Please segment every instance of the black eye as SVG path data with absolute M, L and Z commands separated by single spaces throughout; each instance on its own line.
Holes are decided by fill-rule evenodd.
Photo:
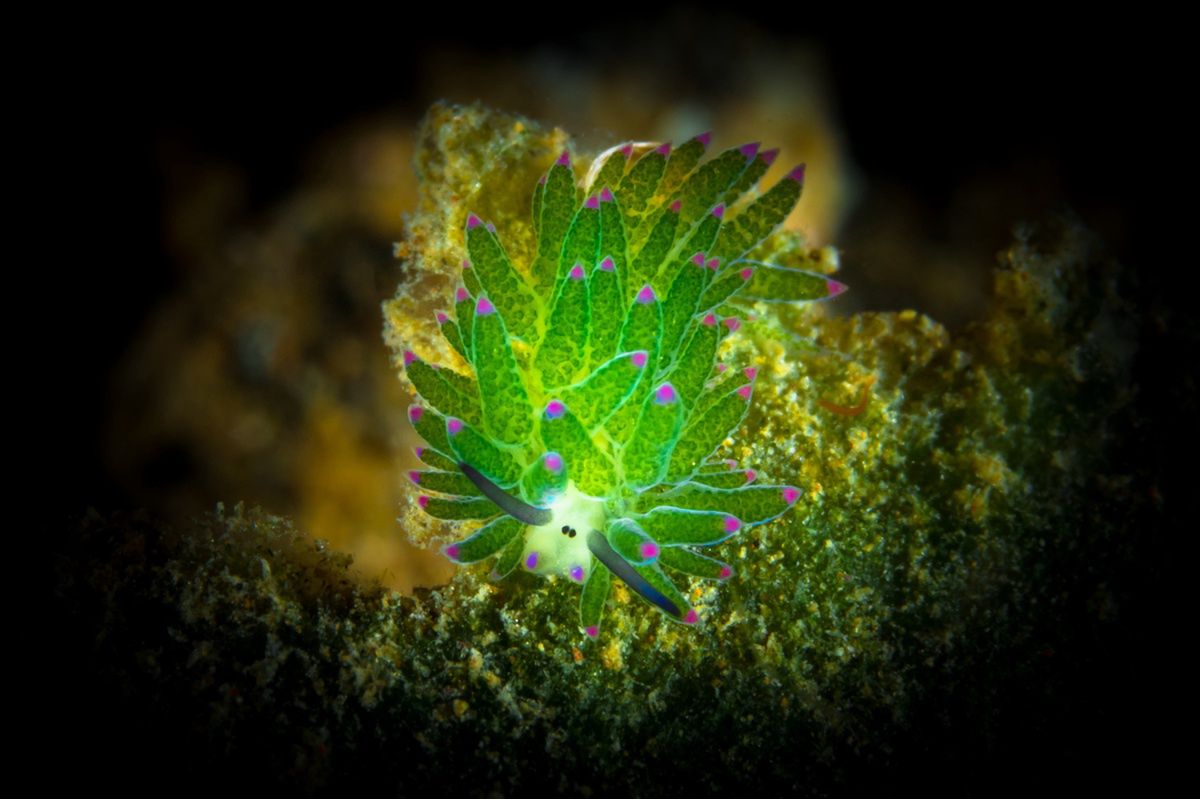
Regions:
M 560 531 L 564 534 L 568 534 L 570 529 L 568 525 L 564 525 Z
M 576 530 L 573 528 L 571 528 L 568 534 L 570 538 L 574 538 L 576 535 Z

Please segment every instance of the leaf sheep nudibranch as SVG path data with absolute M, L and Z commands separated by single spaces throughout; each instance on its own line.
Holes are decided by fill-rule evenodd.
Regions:
M 532 206 L 537 249 L 528 263 L 513 263 L 491 226 L 470 213 L 464 227 L 468 256 L 452 314 L 438 313 L 440 331 L 474 371 L 472 377 L 436 367 L 405 352 L 407 374 L 423 401 L 409 409 L 409 419 L 427 443 L 417 454 L 431 469 L 411 472 L 424 512 L 440 519 L 484 522 L 472 535 L 442 549 L 457 564 L 494 559 L 493 576 L 500 578 L 519 568 L 542 575 L 559 575 L 581 584 L 580 623 L 588 636 L 596 637 L 613 577 L 672 619 L 694 624 L 698 617 L 670 574 L 725 581 L 734 574 L 730 566 L 698 552 L 785 513 L 800 497 L 794 486 L 756 484 L 756 472 L 713 457 L 727 437 L 735 434 L 745 417 L 757 375 L 755 369 L 727 370 L 717 361 L 721 342 L 740 327 L 736 316 L 721 317 L 731 301 L 801 302 L 840 294 L 845 286 L 824 276 L 745 259 L 783 221 L 798 201 L 805 177 L 802 165 L 761 193 L 755 187 L 777 154 L 748 143 L 701 162 L 710 137 L 703 133 L 679 147 L 615 147 L 593 165 L 591 184 L 579 191 L 568 153 L 563 152 L 534 188 Z

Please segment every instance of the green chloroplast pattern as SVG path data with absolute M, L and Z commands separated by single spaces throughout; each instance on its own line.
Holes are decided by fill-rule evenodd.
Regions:
M 729 369 L 719 359 L 723 340 L 739 331 L 738 302 L 811 302 L 839 294 L 845 286 L 821 275 L 748 259 L 753 250 L 783 222 L 799 200 L 805 175 L 802 165 L 765 190 L 756 186 L 778 153 L 751 144 L 732 148 L 704 161 L 710 135 L 699 135 L 679 147 L 629 144 L 611 150 L 592 166 L 590 184 L 580 187 L 566 151 L 533 188 L 532 209 L 536 245 L 527 263 L 513 262 L 492 226 L 472 213 L 465 222 L 466 260 L 450 314 L 437 314 L 441 333 L 472 370 L 466 375 L 404 354 L 407 375 L 421 398 L 408 415 L 427 445 L 418 451 L 430 469 L 409 474 L 423 491 L 418 504 L 432 517 L 472 525 L 471 535 L 442 549 L 448 558 L 462 564 L 492 559 L 497 580 L 519 569 L 581 584 L 580 625 L 590 638 L 598 635 L 614 576 L 640 597 L 676 621 L 695 624 L 699 617 L 676 582 L 682 578 L 729 579 L 732 567 L 699 552 L 784 514 L 801 496 L 793 485 L 757 485 L 755 472 L 714 456 L 728 438 L 736 436 L 752 400 L 755 369 Z

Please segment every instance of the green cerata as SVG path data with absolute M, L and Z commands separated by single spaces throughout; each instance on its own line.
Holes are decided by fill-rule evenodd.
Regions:
M 586 635 L 597 637 L 613 577 L 672 619 L 691 624 L 699 619 L 671 574 L 725 581 L 732 567 L 699 551 L 776 518 L 796 503 L 800 493 L 794 486 L 755 484 L 755 472 L 713 455 L 741 425 L 752 397 L 756 371 L 728 369 L 717 358 L 721 342 L 741 326 L 729 303 L 732 299 L 794 302 L 824 299 L 842 292 L 844 285 L 821 275 L 745 259 L 789 215 L 802 194 L 803 164 L 764 191 L 756 186 L 778 153 L 752 144 L 732 148 L 702 162 L 710 137 L 702 133 L 679 147 L 625 144 L 598 158 L 587 185 L 580 187 L 565 151 L 533 188 L 532 210 L 538 248 L 530 263 L 513 263 L 491 225 L 469 214 L 465 232 L 468 254 L 451 314 L 437 314 L 441 332 L 472 368 L 473 376 L 429 364 L 405 352 L 406 371 L 422 401 L 409 409 L 409 418 L 426 443 L 417 453 L 430 469 L 409 474 L 425 493 L 417 500 L 429 516 L 478 526 L 470 536 L 442 549 L 457 564 L 493 559 L 496 579 L 520 569 L 581 584 L 580 624 Z

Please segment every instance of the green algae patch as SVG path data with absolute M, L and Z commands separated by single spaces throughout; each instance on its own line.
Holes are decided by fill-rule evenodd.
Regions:
M 815 794 L 881 783 L 944 786 L 979 753 L 1027 754 L 1053 740 L 1075 669 L 1054 658 L 1104 634 L 1123 598 L 1120 575 L 1143 543 L 1135 533 L 1153 512 L 1139 472 L 1115 456 L 1135 416 L 1130 377 L 1138 321 L 1119 273 L 1084 230 L 1068 220 L 1023 232 L 1001 259 L 992 313 L 957 336 L 915 311 L 831 317 L 822 306 L 743 305 L 744 334 L 721 344 L 731 380 L 757 369 L 753 401 L 738 435 L 722 445 L 721 456 L 754 462 L 764 480 L 798 487 L 792 511 L 705 550 L 733 572 L 720 582 L 692 579 L 681 586 L 700 623 L 686 626 L 636 607 L 640 598 L 613 580 L 603 637 L 588 640 L 577 627 L 578 588 L 568 580 L 517 573 L 497 583 L 485 563 L 463 567 L 448 586 L 405 597 L 349 579 L 347 560 L 313 546 L 284 521 L 258 511 L 219 512 L 175 533 L 144 520 L 87 518 L 61 584 L 67 608 L 95 628 L 103 679 L 186 720 L 200 749 L 219 765 L 307 789 L 368 783 L 414 793 L 509 795 L 533 789 L 586 794 L 678 795 L 682 790 L 783 790 Z M 421 357 L 454 356 L 440 341 L 429 303 L 449 296 L 463 255 L 467 197 L 532 264 L 538 256 L 538 233 L 528 226 L 530 188 L 567 144 L 563 133 L 483 109 L 440 106 L 429 113 L 418 158 L 423 200 L 403 245 L 405 282 L 385 313 L 398 364 L 414 341 Z M 788 267 L 830 273 L 837 260 L 781 233 L 751 255 Z M 398 531 L 424 543 L 448 540 L 413 500 Z

